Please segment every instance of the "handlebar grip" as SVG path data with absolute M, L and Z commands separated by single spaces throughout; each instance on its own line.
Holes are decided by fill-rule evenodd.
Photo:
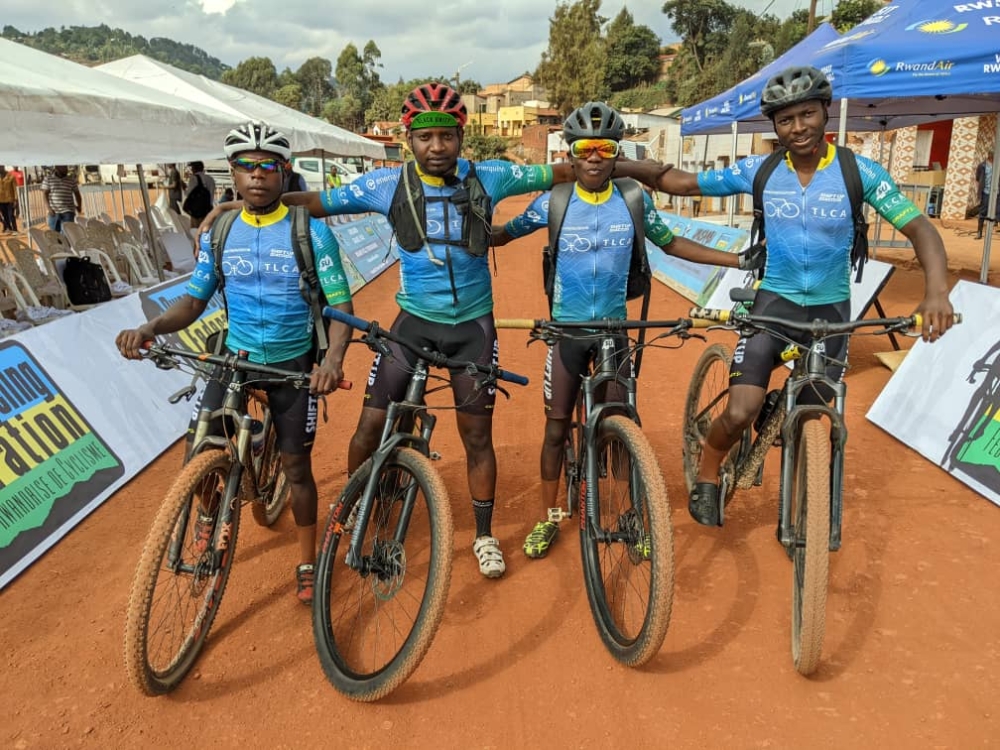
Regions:
M 912 316 L 913 320 L 913 329 L 921 329 L 923 326 L 923 317 L 920 313 L 916 313 Z M 962 313 L 953 313 L 953 320 L 954 324 L 961 324 L 963 319 Z
M 523 386 L 527 386 L 530 380 L 526 377 L 509 371 L 499 370 L 498 377 L 502 380 Z
M 703 319 L 693 318 L 691 321 L 691 328 L 709 328 L 716 322 L 708 319 Z
M 535 328 L 539 321 L 531 319 L 525 319 L 521 318 L 517 319 L 509 319 L 499 318 L 495 320 L 495 328 L 518 329 L 531 329 Z
M 338 382 L 337 387 L 338 389 L 347 390 L 351 390 L 353 387 L 353 382 L 346 380 L 342 380 Z
M 731 311 L 723 309 L 715 309 L 695 307 L 689 311 L 689 316 L 694 320 L 701 320 L 727 323 L 731 317 Z
M 370 326 L 370 322 L 350 314 L 329 306 L 324 306 L 322 313 L 324 317 L 338 321 L 358 330 L 367 330 Z

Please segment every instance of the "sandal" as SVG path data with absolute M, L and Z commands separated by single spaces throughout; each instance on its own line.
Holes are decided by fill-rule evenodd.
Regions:
M 689 495 L 689 512 L 693 519 L 701 525 L 712 526 L 719 526 L 719 486 L 709 482 L 696 482 Z
M 483 536 L 476 539 L 473 546 L 473 550 L 479 563 L 479 568 L 482 575 L 488 578 L 499 578 L 505 573 L 505 564 L 498 540 L 492 536 Z
M 313 600 L 315 572 L 313 564 L 299 564 L 296 569 L 296 575 L 297 589 L 296 596 L 301 603 L 307 605 L 311 605 Z

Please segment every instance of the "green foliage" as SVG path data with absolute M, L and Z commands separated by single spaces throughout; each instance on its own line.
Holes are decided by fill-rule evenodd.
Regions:
M 302 87 L 297 83 L 291 83 L 279 87 L 273 94 L 273 100 L 291 109 L 300 110 L 302 103 L 303 96 Z
M 606 47 L 605 81 L 611 91 L 620 91 L 656 81 L 659 73 L 660 40 L 649 26 L 635 24 L 632 14 L 624 7 L 607 28 Z
M 295 73 L 295 79 L 301 87 L 303 111 L 313 116 L 320 116 L 326 103 L 331 97 L 333 93 L 333 87 L 331 83 L 332 71 L 332 65 L 329 60 L 318 57 L 312 57 L 305 61 Z
M 480 83 L 471 79 L 466 80 L 461 80 L 457 88 L 458 92 L 461 94 L 475 94 L 484 88 Z
M 55 54 L 86 65 L 95 65 L 134 55 L 141 54 L 184 70 L 218 80 L 228 67 L 201 49 L 189 44 L 182 44 L 166 38 L 153 38 L 147 41 L 144 37 L 102 24 L 94 27 L 73 26 L 56 29 L 50 27 L 34 33 L 25 33 L 10 25 L 4 26 L 1 36 L 51 54 Z
M 369 125 L 377 121 L 398 121 L 400 117 L 403 103 L 407 94 L 419 85 L 426 83 L 440 81 L 440 78 L 421 78 L 405 81 L 401 80 L 394 84 L 380 88 L 374 95 L 371 103 L 364 114 L 364 120 Z
M 880 0 L 840 0 L 831 15 L 831 23 L 839 32 L 844 33 L 870 16 L 883 6 Z
M 666 84 L 661 82 L 651 86 L 647 85 L 628 89 L 614 93 L 610 96 L 609 104 L 617 109 L 629 109 L 646 111 L 670 105 L 670 99 L 667 93 Z
M 368 119 L 366 113 L 371 107 L 376 95 L 384 88 L 376 69 L 381 67 L 381 53 L 375 42 L 370 40 L 366 45 L 361 55 L 351 42 L 344 48 L 337 60 L 336 70 L 337 90 L 342 98 L 350 98 L 351 103 L 337 108 L 337 124 L 355 130 L 359 130 L 372 121 Z
M 552 105 L 565 115 L 582 102 L 606 98 L 605 77 L 605 42 L 600 29 L 607 19 L 598 15 L 602 0 L 580 0 L 571 4 L 561 0 L 557 4 L 554 16 L 550 19 L 549 44 L 533 76 L 547 91 Z
M 463 153 L 470 159 L 474 161 L 481 161 L 493 159 L 506 159 L 506 153 L 511 144 L 509 140 L 495 135 L 481 135 L 467 134 L 463 141 Z
M 222 75 L 221 82 L 246 90 L 270 99 L 278 87 L 278 76 L 274 65 L 269 57 L 251 57 L 239 63 L 236 68 L 227 71 Z

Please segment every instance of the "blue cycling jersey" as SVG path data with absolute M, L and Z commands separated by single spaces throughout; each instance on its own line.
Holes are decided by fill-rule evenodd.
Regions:
M 299 290 L 300 273 L 292 247 L 290 214 L 286 206 L 282 205 L 272 213 L 260 216 L 243 212 L 233 224 L 222 253 L 221 266 L 225 277 L 228 329 L 226 344 L 231 351 L 247 350 L 251 362 L 266 364 L 291 360 L 309 351 L 313 343 L 313 313 Z M 322 221 L 310 219 L 310 230 L 316 271 L 327 303 L 334 306 L 351 300 L 351 295 L 340 257 L 339 245 L 330 230 Z M 197 299 L 208 300 L 216 290 L 218 282 L 209 232 L 200 236 L 200 250 L 197 263 L 187 287 L 187 293 Z
M 576 185 L 567 207 L 560 233 L 553 290 L 552 317 L 556 320 L 579 320 L 622 319 L 626 317 L 626 290 L 635 230 L 629 209 L 619 189 L 613 183 L 600 193 L 591 193 Z M 546 192 L 534 200 L 524 213 L 510 220 L 504 230 L 514 239 L 548 226 L 550 193 Z M 644 234 L 656 245 L 662 247 L 670 243 L 675 237 L 660 216 L 648 195 L 644 194 Z
M 395 299 L 402 309 L 418 317 L 435 322 L 455 324 L 475 319 L 493 310 L 493 299 L 488 257 L 473 257 L 460 246 L 448 244 L 447 238 L 460 238 L 462 217 L 453 211 L 445 219 L 446 201 L 426 201 L 426 233 L 430 249 L 438 263 L 432 262 L 425 248 L 415 252 L 400 251 L 400 289 Z M 384 168 L 363 175 L 348 185 L 325 191 L 322 195 L 323 208 L 330 214 L 374 212 L 388 215 L 401 172 L 401 168 Z M 502 198 L 548 188 L 552 185 L 552 168 L 546 165 L 524 166 L 497 160 L 476 163 L 476 174 L 495 206 Z M 469 174 L 469 161 L 459 158 L 455 178 L 447 185 L 444 179 L 423 174 L 418 168 L 425 196 L 450 197 L 458 188 L 457 183 Z
M 827 143 L 827 152 L 808 185 L 802 186 L 789 158 L 778 165 L 768 180 L 763 192 L 763 203 L 767 242 L 767 262 L 761 287 L 803 306 L 837 303 L 850 298 L 850 258 L 854 228 L 850 204 L 835 147 Z M 857 155 L 857 162 L 863 188 L 864 200 L 899 230 L 922 212 L 903 195 L 884 168 L 872 160 Z M 698 186 L 703 195 L 724 196 L 742 193 L 752 194 L 754 176 L 767 156 L 749 156 L 728 169 L 706 171 L 698 175 Z

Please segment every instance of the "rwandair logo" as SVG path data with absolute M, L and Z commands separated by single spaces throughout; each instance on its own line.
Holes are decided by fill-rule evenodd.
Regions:
M 915 30 L 922 33 L 933 34 L 946 34 L 959 32 L 967 28 L 968 24 L 963 22 L 957 24 L 949 20 L 924 20 L 910 25 L 906 27 L 907 32 Z
M 888 72 L 891 69 L 884 59 L 877 58 L 870 61 L 867 65 L 869 72 L 876 76 L 881 76 Z

